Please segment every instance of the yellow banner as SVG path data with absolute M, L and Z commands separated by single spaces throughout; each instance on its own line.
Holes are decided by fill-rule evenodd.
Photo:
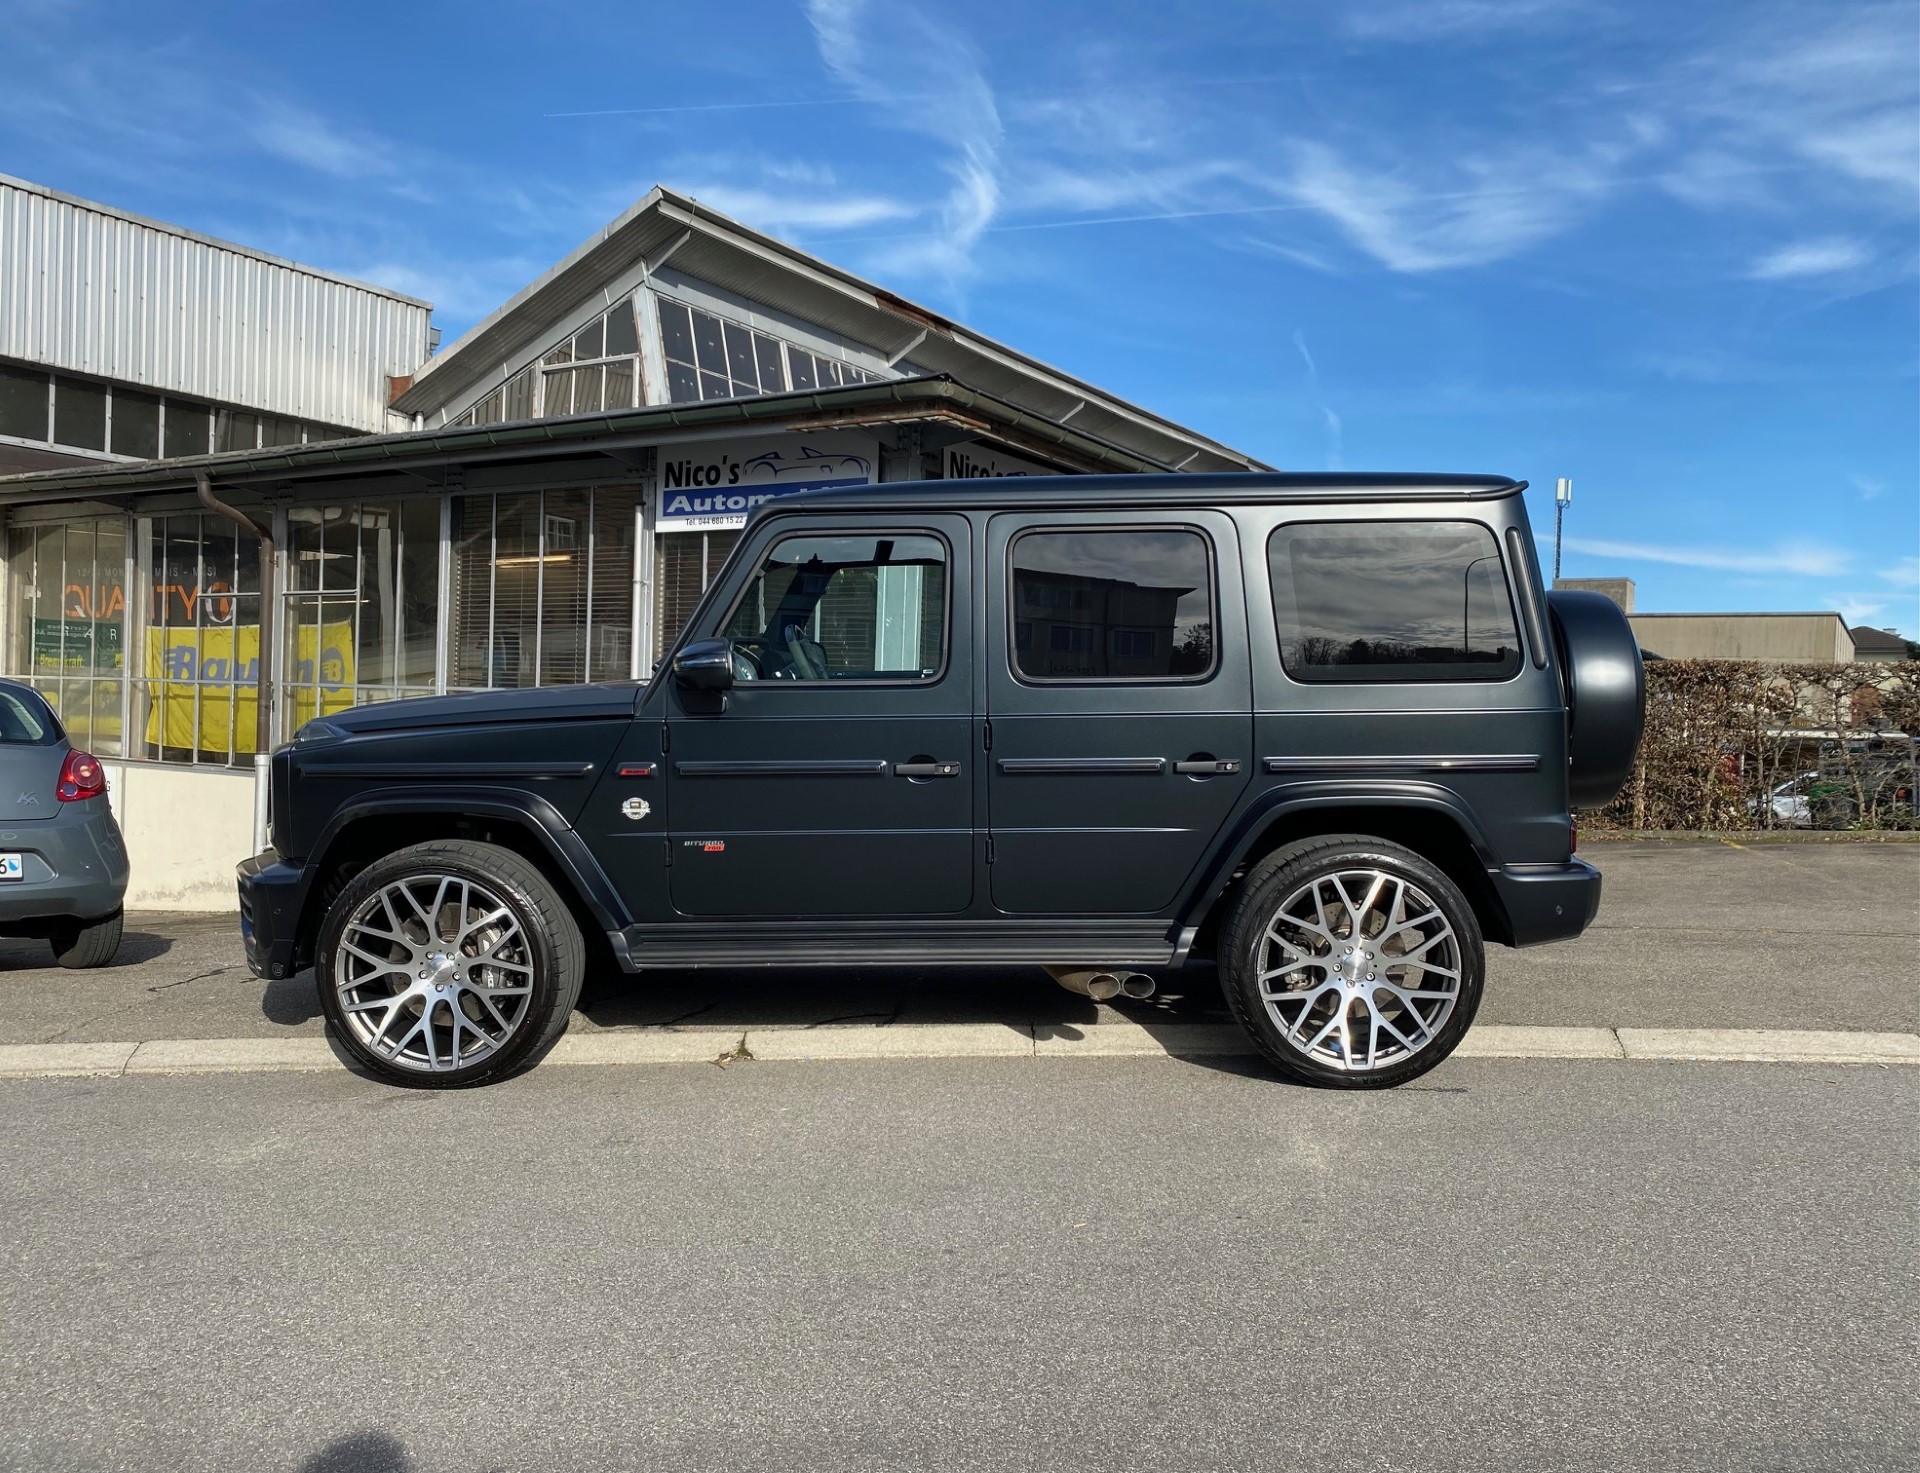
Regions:
M 146 674 L 150 684 L 151 704 L 146 725 L 147 742 L 206 752 L 252 753 L 256 750 L 259 626 L 147 630 Z M 353 706 L 354 652 L 350 622 L 300 627 L 295 634 L 295 669 L 281 673 L 291 685 L 291 728 L 313 717 L 345 711 Z

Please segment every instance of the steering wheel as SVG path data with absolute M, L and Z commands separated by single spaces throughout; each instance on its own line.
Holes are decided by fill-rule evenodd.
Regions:
M 732 643 L 731 655 L 732 672 L 736 682 L 755 681 L 764 678 L 760 654 L 745 642 L 736 640 Z

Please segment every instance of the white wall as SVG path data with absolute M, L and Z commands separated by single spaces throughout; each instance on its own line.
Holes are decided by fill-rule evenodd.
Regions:
M 234 866 L 254 853 L 254 776 L 251 769 L 231 770 L 102 759 L 109 784 L 110 803 L 126 842 L 131 870 L 126 909 L 219 912 L 238 911 Z

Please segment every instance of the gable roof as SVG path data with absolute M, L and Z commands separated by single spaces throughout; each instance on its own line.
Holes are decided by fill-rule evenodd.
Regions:
M 671 262 L 674 270 L 864 343 L 896 362 L 910 359 L 916 370 L 952 376 L 994 397 L 1127 449 L 1158 464 L 1191 470 L 1269 469 L 1262 462 L 986 337 L 665 187 L 657 187 L 425 364 L 392 406 L 405 413 L 427 413 L 487 379 L 502 362 L 536 345 L 560 318 L 638 264 L 647 275 Z

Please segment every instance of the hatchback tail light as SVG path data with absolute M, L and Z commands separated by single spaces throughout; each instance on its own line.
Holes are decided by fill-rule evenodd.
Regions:
M 57 800 L 64 802 L 81 801 L 105 795 L 106 781 L 103 767 L 97 759 L 86 752 L 76 749 L 69 752 L 63 765 L 56 791 Z

